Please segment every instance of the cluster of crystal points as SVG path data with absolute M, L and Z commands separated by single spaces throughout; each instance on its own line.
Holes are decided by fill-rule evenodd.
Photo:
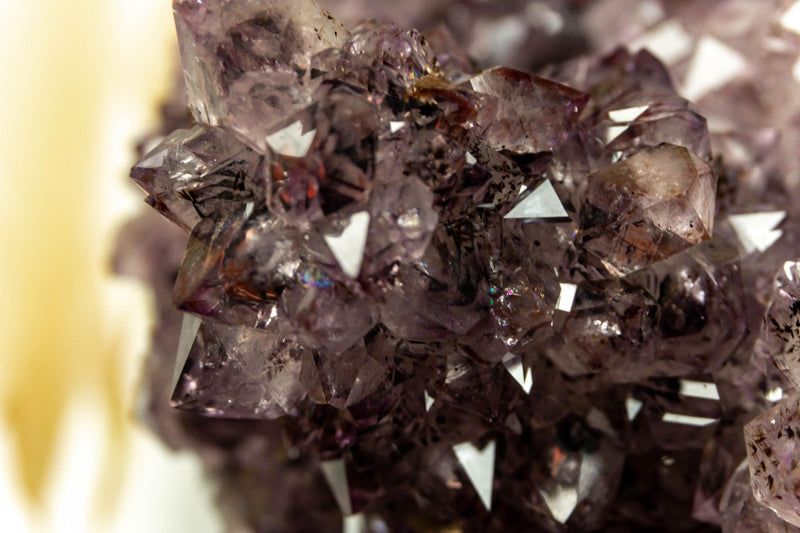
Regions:
M 220 502 L 231 531 L 293 532 L 673 531 L 800 532 L 800 298 L 800 223 L 791 208 L 800 198 L 800 84 L 800 8 L 782 0 L 674 0 L 523 1 L 321 2 L 341 11 L 349 30 L 311 0 L 174 0 L 191 119 L 185 115 L 182 95 L 165 108 L 164 136 L 149 144 L 130 176 L 148 193 L 147 202 L 175 225 L 146 214 L 126 228 L 115 262 L 118 271 L 138 276 L 155 288 L 159 319 L 147 372 L 148 418 L 167 444 L 195 449 L 220 487 Z M 377 22 L 355 23 L 370 16 L 417 25 L 423 33 Z M 611 46 L 627 40 L 632 51 Z

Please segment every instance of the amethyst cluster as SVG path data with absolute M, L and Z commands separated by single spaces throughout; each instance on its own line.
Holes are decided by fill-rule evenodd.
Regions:
M 800 333 L 800 227 L 791 207 L 800 197 L 800 166 L 793 146 L 800 132 L 800 94 L 790 66 L 800 53 L 800 27 L 786 2 L 685 1 L 508 2 L 431 1 L 417 5 L 422 33 L 374 21 L 344 26 L 311 0 L 174 0 L 191 119 L 183 115 L 182 95 L 165 109 L 165 134 L 150 142 L 130 176 L 148 195 L 146 201 L 175 226 L 145 216 L 128 226 L 115 260 L 118 271 L 139 276 L 155 288 L 159 319 L 147 373 L 148 419 L 169 445 L 196 449 L 220 487 L 220 503 L 232 531 L 296 532 L 673 531 L 778 532 L 800 527 Z M 352 1 L 342 13 L 399 16 L 396 7 Z M 664 50 L 609 48 L 612 31 L 643 46 L 664 43 Z M 491 66 L 502 58 L 515 68 Z

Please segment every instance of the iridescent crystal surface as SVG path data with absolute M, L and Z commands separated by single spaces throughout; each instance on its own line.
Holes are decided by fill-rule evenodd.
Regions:
M 158 318 L 145 381 L 145 418 L 171 447 L 195 449 L 220 489 L 220 504 L 231 530 L 266 532 L 720 531 L 737 533 L 793 531 L 800 525 L 796 478 L 799 364 L 797 360 L 800 226 L 794 207 L 800 199 L 800 8 L 787 0 L 690 2 L 677 0 L 515 1 L 430 0 L 395 3 L 348 0 L 323 0 L 344 25 L 312 0 L 174 0 L 185 82 L 164 109 L 164 129 L 145 141 L 131 176 L 166 222 L 149 212 L 125 229 L 115 261 L 117 272 L 137 276 L 155 289 Z

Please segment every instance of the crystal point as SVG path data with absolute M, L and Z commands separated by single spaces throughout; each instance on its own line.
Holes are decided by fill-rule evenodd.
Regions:
M 749 467 L 754 495 L 758 501 L 770 508 L 781 518 L 794 525 L 800 527 L 800 496 L 797 492 L 798 479 L 797 468 L 797 458 L 800 454 L 800 441 L 798 441 L 800 396 L 794 395 L 783 400 L 767 411 L 757 417 L 745 426 L 745 435 Z
M 581 218 L 582 243 L 591 253 L 596 254 L 612 273 L 629 273 L 649 264 L 666 258 L 680 251 L 710 238 L 713 228 L 716 182 L 716 177 L 712 169 L 704 162 L 684 148 L 672 145 L 663 144 L 653 148 L 649 148 L 591 175 L 586 203 Z
M 481 73 L 470 79 L 469 83 L 475 91 L 494 97 L 498 100 L 497 115 L 487 118 L 482 126 L 487 128 L 485 135 L 488 141 L 493 147 L 523 153 L 532 153 L 551 150 L 565 140 L 570 130 L 576 123 L 588 100 L 588 96 L 568 87 L 521 72 L 506 68 L 495 68 Z

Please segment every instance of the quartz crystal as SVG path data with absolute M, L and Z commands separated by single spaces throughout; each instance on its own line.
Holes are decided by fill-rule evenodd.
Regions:
M 773 287 L 772 297 L 768 306 L 756 348 L 763 357 L 771 357 L 780 369 L 795 386 L 800 386 L 800 264 L 792 261 L 784 263 L 783 268 L 776 275 Z
M 135 276 L 154 289 L 157 319 L 143 386 L 143 417 L 171 448 L 195 450 L 219 489 L 219 503 L 231 531 L 275 533 L 317 531 L 358 533 L 656 531 L 791 532 L 800 526 L 797 476 L 800 367 L 797 357 L 800 225 L 795 206 L 800 199 L 800 8 L 788 0 L 594 0 L 372 2 L 360 0 L 174 0 L 184 78 L 163 109 L 164 126 L 142 142 L 131 176 L 158 214 L 146 213 L 125 228 L 113 263 L 118 273 Z
M 755 496 L 758 501 L 765 502 L 783 519 L 800 528 L 800 498 L 797 493 L 797 487 L 800 482 L 797 460 L 800 450 L 796 433 L 800 428 L 798 421 L 798 408 L 800 404 L 800 397 L 792 396 L 785 399 L 766 412 L 760 415 L 745 426 L 745 432 L 749 466 Z
M 614 273 L 625 274 L 670 256 L 679 251 L 709 238 L 712 232 L 716 178 L 709 165 L 685 148 L 667 144 L 660 144 L 607 167 L 589 176 L 586 205 L 582 211 L 580 240 L 586 251 L 598 256 L 606 268 Z

